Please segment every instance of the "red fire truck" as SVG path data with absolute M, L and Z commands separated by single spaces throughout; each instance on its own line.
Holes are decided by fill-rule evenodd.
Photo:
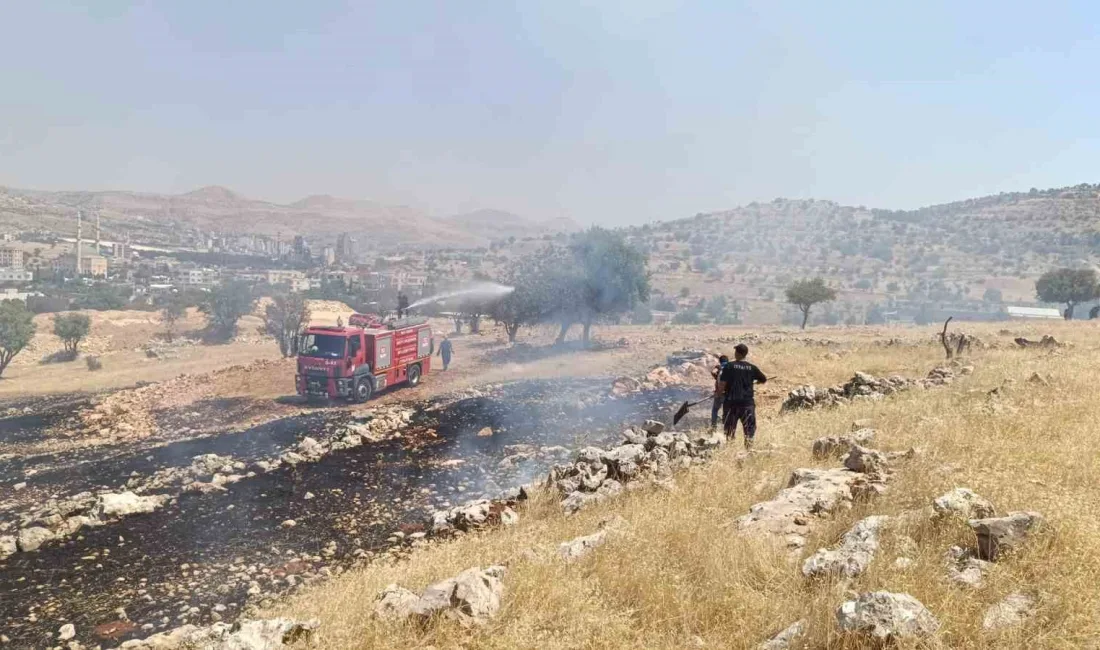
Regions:
M 414 387 L 430 369 L 434 343 L 431 327 L 425 319 L 408 318 L 384 322 L 359 314 L 363 319 L 352 317 L 357 325 L 345 327 L 312 326 L 306 329 L 300 341 L 296 382 L 298 394 L 312 398 L 344 398 L 359 402 L 366 402 L 375 391 L 403 382 Z

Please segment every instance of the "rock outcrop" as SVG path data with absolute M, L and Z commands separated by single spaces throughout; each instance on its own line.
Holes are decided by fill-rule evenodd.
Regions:
M 1036 606 L 1035 598 L 1027 594 L 1019 593 L 1014 593 L 1009 595 L 1003 600 L 987 609 L 983 617 L 983 628 L 987 630 L 998 630 L 1013 627 L 1022 623 L 1033 616 Z
M 793 643 L 805 633 L 806 621 L 800 620 L 786 628 L 767 641 L 757 646 L 757 650 L 790 650 Z
M 841 544 L 833 549 L 820 549 L 803 563 L 802 572 L 805 577 L 818 577 L 830 575 L 846 578 L 853 578 L 866 571 L 879 547 L 879 532 L 887 520 L 886 516 L 870 516 L 856 523 L 843 537 Z
M 992 563 L 979 559 L 974 551 L 957 546 L 952 546 L 945 555 L 945 562 L 947 566 L 947 576 L 949 580 L 958 585 L 973 588 L 978 588 L 982 586 L 986 575 L 992 567 Z
M 832 458 L 841 458 L 848 454 L 854 446 L 869 446 L 875 439 L 875 430 L 868 428 L 860 428 L 847 435 L 822 437 L 815 440 L 812 445 L 812 453 L 814 457 L 819 459 Z
M 590 446 L 579 451 L 573 463 L 552 467 L 546 482 L 547 487 L 556 490 L 562 497 L 561 507 L 570 515 L 590 504 L 613 497 L 622 492 L 625 484 L 645 479 L 661 480 L 669 478 L 675 469 L 705 462 L 726 442 L 721 434 L 704 434 L 689 436 L 684 433 L 664 430 L 664 424 L 650 420 L 642 430 L 632 429 L 624 432 L 622 444 L 606 450 Z
M 967 488 L 956 488 L 932 501 L 932 506 L 937 515 L 941 517 L 956 517 L 966 520 L 987 518 L 995 516 L 995 509 L 992 503 Z
M 621 517 L 617 516 L 602 523 L 596 533 L 579 537 L 559 545 L 558 552 L 558 557 L 566 563 L 571 563 L 585 557 L 597 548 L 603 545 L 612 537 L 624 534 L 628 527 L 627 523 Z
M 922 603 L 910 595 L 883 591 L 863 593 L 856 599 L 843 603 L 835 614 L 841 631 L 863 635 L 879 641 L 906 639 L 917 639 L 933 636 L 941 625 Z
M 969 524 L 977 536 L 979 558 L 993 562 L 1005 552 L 1015 550 L 1024 544 L 1033 532 L 1044 524 L 1044 518 L 1037 512 L 1015 512 L 1003 517 L 970 520 Z
M 503 593 L 503 578 L 508 570 L 502 566 L 492 566 L 485 569 L 471 568 L 453 577 L 429 586 L 419 596 L 408 590 L 396 585 L 388 585 L 377 597 L 374 611 L 377 617 L 390 620 L 416 619 L 422 622 L 438 616 L 454 619 L 465 625 L 482 625 L 496 615 L 499 610 Z
M 928 388 L 952 383 L 955 377 L 955 372 L 952 368 L 944 366 L 933 369 L 924 379 L 913 379 L 896 375 L 880 378 L 864 372 L 857 372 L 848 382 L 827 388 L 821 388 L 811 385 L 798 386 L 789 393 L 781 408 L 781 412 L 786 412 L 836 406 L 860 400 L 879 400 L 898 392 L 918 388 Z
M 120 647 L 125 650 L 276 650 L 310 638 L 319 625 L 317 621 L 302 622 L 281 618 L 265 620 L 242 620 L 234 624 L 216 623 L 208 627 L 187 625 L 140 640 L 125 641 Z

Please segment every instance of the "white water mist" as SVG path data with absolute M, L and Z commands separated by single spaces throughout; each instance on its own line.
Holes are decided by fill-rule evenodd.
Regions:
M 499 299 L 513 292 L 516 288 L 493 282 L 477 282 L 462 288 L 421 299 L 408 306 L 410 310 L 428 304 L 453 300 L 491 301 Z

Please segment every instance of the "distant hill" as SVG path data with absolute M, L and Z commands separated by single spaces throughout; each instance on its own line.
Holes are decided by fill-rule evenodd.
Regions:
M 177 245 L 186 240 L 187 232 L 250 233 L 289 238 L 300 234 L 321 242 L 333 240 L 345 231 L 375 249 L 448 247 L 467 248 L 486 246 L 491 239 L 539 235 L 554 231 L 563 223 L 539 224 L 502 211 L 486 210 L 451 218 L 435 218 L 416 208 L 390 205 L 364 200 L 314 195 L 287 205 L 246 198 L 224 187 L 210 186 L 175 195 L 115 191 L 95 192 L 54 192 L 0 188 L 0 228 L 19 230 L 42 229 L 70 236 L 75 234 L 75 212 L 82 208 L 90 218 L 98 212 L 107 240 L 131 232 L 138 241 Z
M 932 303 L 981 303 L 982 299 L 1034 302 L 1034 278 L 1056 266 L 1096 265 L 1100 260 L 1100 185 L 1085 184 L 1071 187 L 990 196 L 908 211 L 893 211 L 840 205 L 829 200 L 780 200 L 627 229 L 628 237 L 649 253 L 656 287 L 674 297 L 686 287 L 693 298 L 719 295 L 757 302 L 782 303 L 784 288 L 794 279 L 821 276 L 841 291 L 842 302 L 882 304 L 893 299 Z

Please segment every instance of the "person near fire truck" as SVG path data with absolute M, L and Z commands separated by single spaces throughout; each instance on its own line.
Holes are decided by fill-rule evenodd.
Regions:
M 453 346 L 449 338 L 445 336 L 440 345 L 438 355 L 441 357 L 443 365 L 443 371 L 447 370 L 452 358 L 453 350 Z

